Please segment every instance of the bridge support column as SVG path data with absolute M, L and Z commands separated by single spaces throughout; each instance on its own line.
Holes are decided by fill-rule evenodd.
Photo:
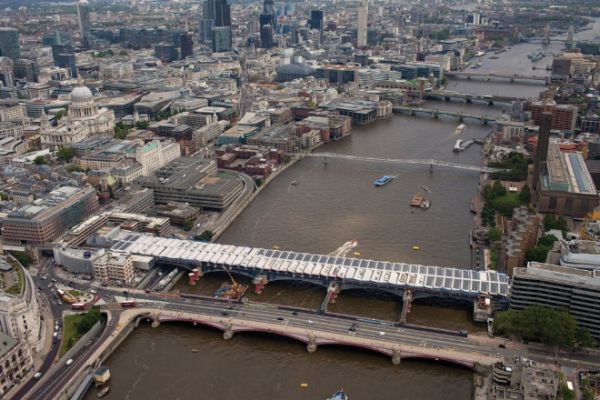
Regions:
M 191 273 L 190 271 L 188 274 L 188 284 L 192 286 L 196 285 L 197 281 L 199 280 L 202 275 L 202 271 L 200 269 L 196 268 L 194 268 Z
M 316 336 L 313 334 L 309 334 L 308 338 L 309 340 L 307 344 L 307 351 L 308 353 L 312 353 L 316 351 L 317 349 Z
M 438 119 L 439 115 L 439 111 L 438 109 L 434 109 L 432 112 L 432 116 L 434 119 Z
M 264 275 L 258 275 L 253 279 L 254 289 L 255 294 L 261 294 L 264 288 L 267 283 L 267 277 Z
M 406 289 L 403 294 L 403 301 L 401 314 L 399 319 L 399 323 L 406 323 L 407 315 L 410 311 L 412 300 L 412 292 L 408 289 Z
M 469 104 L 472 103 L 472 99 L 470 97 L 466 97 L 465 99 L 465 103 Z
M 160 325 L 160 321 L 158 316 L 155 316 L 153 319 L 151 326 L 153 328 L 158 328 Z
M 514 83 L 514 78 L 510 78 L 510 83 Z
M 393 349 L 392 359 L 392 363 L 395 365 L 399 365 L 401 362 L 401 353 L 400 349 L 396 347 L 396 348 Z
M 338 296 L 341 290 L 340 285 L 336 282 L 331 282 L 328 287 L 327 292 L 323 301 L 321 304 L 319 311 L 323 312 L 327 312 L 328 304 L 335 304 Z
M 234 333 L 233 332 L 231 329 L 232 328 L 227 328 L 223 333 L 223 338 L 224 340 L 228 340 L 232 338 Z

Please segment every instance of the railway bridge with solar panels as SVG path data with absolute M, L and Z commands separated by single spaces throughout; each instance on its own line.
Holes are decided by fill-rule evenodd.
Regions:
M 111 247 L 112 251 L 153 257 L 159 263 L 172 265 L 202 274 L 226 270 L 252 279 L 255 292 L 259 294 L 268 282 L 286 280 L 309 282 L 326 287 L 328 291 L 321 308 L 325 312 L 328 303 L 334 303 L 341 290 L 354 289 L 368 289 L 382 291 L 403 297 L 403 311 L 400 317 L 401 323 L 405 318 L 411 300 L 435 296 L 479 300 L 487 297 L 500 306 L 508 304 L 509 287 L 507 275 L 493 271 L 477 271 L 464 269 L 391 262 L 345 257 L 218 244 L 126 233 Z

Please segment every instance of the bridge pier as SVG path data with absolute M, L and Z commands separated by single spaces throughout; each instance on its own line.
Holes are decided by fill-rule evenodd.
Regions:
M 472 98 L 470 97 L 466 97 L 465 100 L 466 103 L 468 104 L 472 103 Z
M 234 333 L 233 332 L 230 327 L 223 331 L 223 338 L 224 340 L 228 340 L 232 338 Z
M 488 106 L 493 106 L 494 104 L 493 100 L 489 100 L 488 102 Z
M 457 112 L 457 117 L 458 121 L 463 122 L 464 118 L 462 114 L 458 113 Z
M 403 301 L 401 314 L 398 322 L 402 324 L 406 323 L 407 315 L 410 312 L 412 300 L 412 292 L 408 289 L 406 289 L 403 293 L 403 297 L 402 301 Z
M 392 359 L 392 363 L 395 365 L 399 365 L 401 362 L 401 352 L 399 348 L 397 347 L 396 346 L 393 350 Z
M 160 325 L 160 321 L 157 315 L 152 321 L 151 326 L 153 328 L 158 328 Z
M 341 290 L 340 285 L 336 282 L 331 282 L 327 288 L 327 292 L 323 301 L 319 309 L 320 312 L 327 312 L 328 304 L 335 304 L 338 296 Z
M 309 339 L 307 345 L 307 351 L 308 353 L 312 353 L 316 351 L 318 346 L 317 345 L 316 340 L 316 336 L 313 334 L 309 334 L 308 339 Z
M 434 109 L 432 112 L 432 118 L 437 119 L 439 118 L 439 111 L 438 109 Z
M 193 271 L 188 273 L 188 284 L 191 286 L 195 286 L 197 282 L 200 278 L 202 276 L 202 272 L 200 269 L 196 268 L 195 268 L 192 270 Z
M 266 284 L 268 283 L 267 278 L 265 275 L 258 275 L 253 279 L 254 289 L 254 293 L 257 294 L 261 294 Z

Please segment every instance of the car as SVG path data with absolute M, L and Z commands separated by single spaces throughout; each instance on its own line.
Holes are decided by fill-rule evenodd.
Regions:
M 66 367 L 67 366 L 69 366 L 73 363 L 73 359 L 71 358 L 69 359 L 65 362 Z
M 40 278 L 41 280 L 45 280 L 48 278 L 45 276 L 41 276 Z
M 231 306 L 227 306 L 227 309 L 231 310 L 234 308 Z
M 221 312 L 221 315 L 223 316 L 227 316 L 230 314 L 227 312 Z
M 34 380 L 35 378 L 36 380 L 41 378 L 42 374 L 41 372 L 37 372 L 34 376 Z
M 506 345 L 502 343 L 497 346 L 500 348 L 501 348 L 505 349 L 506 347 Z
M 96 290 L 92 289 L 91 288 L 89 292 L 92 294 L 96 294 L 98 292 Z
M 280 321 L 284 321 L 284 318 L 280 317 L 275 318 Z
M 297 311 L 293 311 L 292 314 L 292 315 L 297 316 L 298 314 L 298 312 Z
M 384 331 L 380 331 L 376 334 L 378 334 L 378 336 L 385 336 L 385 332 Z
M 314 324 L 314 321 L 310 320 L 307 320 L 307 323 L 310 324 Z
M 58 337 L 58 332 L 54 332 L 53 336 L 56 340 Z
M 57 283 L 57 280 L 53 278 L 53 279 L 50 280 L 54 283 Z

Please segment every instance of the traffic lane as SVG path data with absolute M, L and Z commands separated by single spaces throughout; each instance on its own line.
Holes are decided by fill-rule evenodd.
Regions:
M 50 369 L 58 352 L 60 347 L 56 341 L 53 341 L 53 344 L 51 350 L 46 357 L 40 368 L 36 371 L 42 373 L 42 377 Z M 14 399 L 20 399 L 24 397 L 33 387 L 38 381 L 38 380 L 32 377 L 19 391 L 15 394 Z
M 110 324 L 108 324 L 103 331 L 91 339 L 93 344 L 85 347 L 72 357 L 73 363 L 69 366 L 64 366 L 55 373 L 52 377 L 52 382 L 34 393 L 32 399 L 37 400 L 41 400 L 46 398 L 50 399 L 54 399 L 72 377 L 76 373 L 88 362 L 89 356 L 95 352 L 103 342 L 110 337 L 116 325 L 113 318 Z

